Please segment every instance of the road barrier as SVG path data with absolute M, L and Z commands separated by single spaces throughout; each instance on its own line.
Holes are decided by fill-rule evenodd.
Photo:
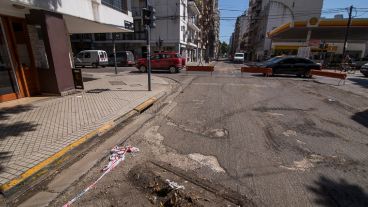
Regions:
M 347 77 L 347 73 L 345 72 L 337 72 L 322 70 L 311 70 L 311 75 L 327 77 L 331 78 L 335 78 L 340 80 L 338 84 L 339 86 L 342 80 L 345 85 L 345 81 Z
M 214 71 L 214 66 L 186 66 L 186 71 L 198 71 L 207 72 L 211 72 L 211 76 Z
M 256 67 L 242 67 L 241 69 L 241 73 L 259 73 L 263 74 L 268 77 L 268 76 L 272 75 L 272 68 L 268 68 Z

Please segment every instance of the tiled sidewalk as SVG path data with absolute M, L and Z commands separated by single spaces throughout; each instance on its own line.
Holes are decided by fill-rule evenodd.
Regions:
M 169 83 L 163 79 L 158 77 L 153 77 L 153 91 L 147 92 L 147 75 L 129 75 L 125 74 L 116 76 L 100 74 L 98 79 L 85 82 L 85 91 L 74 95 L 37 100 L 38 101 L 10 107 L 8 102 L 5 106 L 0 103 L 0 186 L 19 176 L 31 168 L 77 140 L 81 137 L 96 129 L 106 123 L 122 116 L 144 101 L 169 89 Z

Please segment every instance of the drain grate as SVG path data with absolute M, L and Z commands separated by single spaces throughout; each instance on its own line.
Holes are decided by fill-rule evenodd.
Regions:
M 110 91 L 110 89 L 94 89 L 86 91 L 86 93 L 92 93 L 96 94 L 101 93 L 106 91 Z
M 127 85 L 125 82 L 121 81 L 110 81 L 108 82 L 112 85 Z

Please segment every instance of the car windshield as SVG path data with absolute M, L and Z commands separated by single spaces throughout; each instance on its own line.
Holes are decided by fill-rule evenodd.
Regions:
M 235 54 L 235 57 L 244 57 L 244 54 Z

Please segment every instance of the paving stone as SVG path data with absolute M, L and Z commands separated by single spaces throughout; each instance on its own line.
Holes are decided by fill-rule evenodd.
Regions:
M 0 124 L 2 127 L 0 134 L 0 151 L 4 156 L 0 157 L 0 164 L 4 171 L 0 173 L 0 185 L 5 183 L 46 159 L 77 140 L 82 136 L 87 134 L 107 122 L 116 119 L 128 112 L 134 107 L 143 101 L 168 89 L 167 82 L 159 77 L 154 78 L 160 83 L 155 85 L 152 92 L 144 91 L 147 88 L 145 75 L 128 75 L 124 76 L 114 77 L 105 76 L 103 78 L 85 83 L 85 91 L 97 89 L 110 89 L 115 91 L 107 91 L 96 94 L 92 94 L 83 92 L 78 94 L 44 100 L 42 102 L 28 103 L 27 105 L 11 107 L 14 110 L 5 110 L 0 108 L 0 112 L 4 110 L 4 114 L 0 120 Z M 118 85 L 123 90 L 114 90 L 112 83 L 124 83 L 127 85 Z M 134 87 L 135 92 L 128 90 L 133 90 L 132 84 L 142 84 L 138 87 Z M 4 158 L 8 153 L 9 157 Z

